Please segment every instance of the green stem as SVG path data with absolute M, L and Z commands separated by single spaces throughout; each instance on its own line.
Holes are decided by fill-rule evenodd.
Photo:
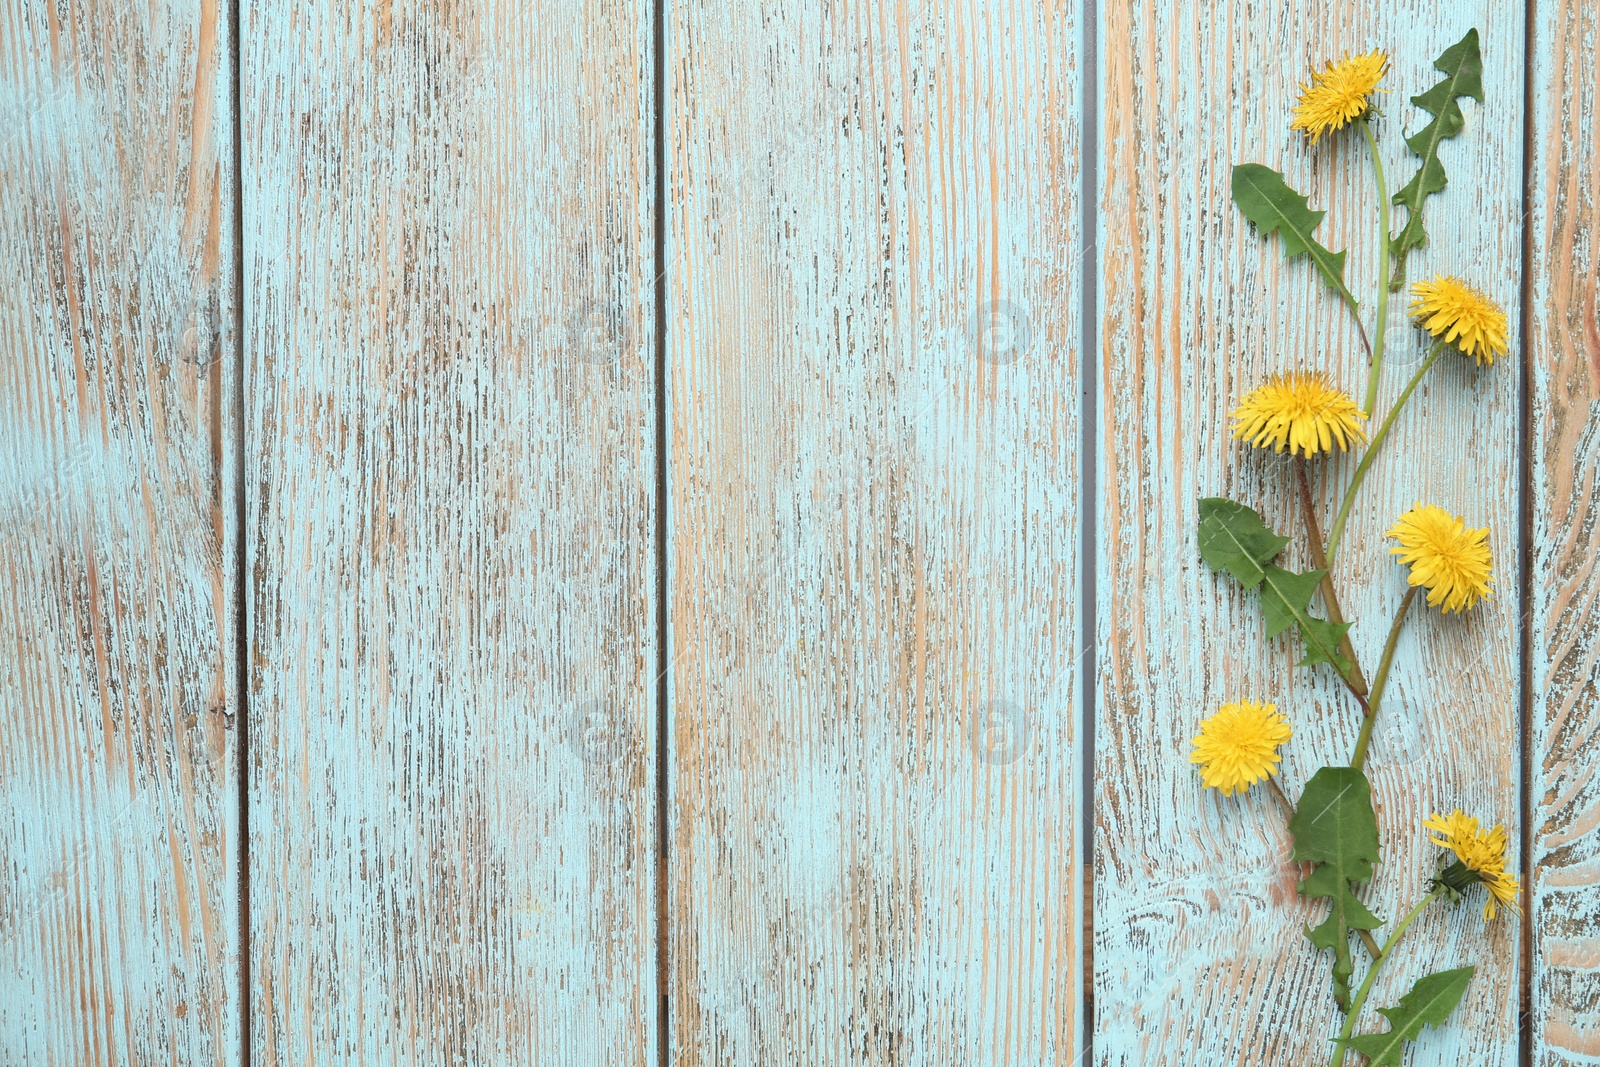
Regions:
M 1364 116 L 1359 123 L 1369 145 L 1377 188 L 1379 212 L 1379 284 L 1378 289 L 1376 338 L 1371 350 L 1371 361 L 1368 385 L 1362 410 L 1370 417 L 1375 405 L 1384 352 L 1390 282 L 1391 239 L 1390 228 L 1390 204 L 1382 162 L 1375 136 Z
M 1359 304 L 1352 295 L 1346 294 L 1346 302 L 1352 313 L 1365 353 L 1370 361 L 1374 354 L 1374 349 L 1360 316 Z
M 1408 588 L 1394 617 L 1372 686 L 1368 712 L 1362 724 L 1351 760 L 1350 767 L 1359 770 L 1363 767 L 1373 729 L 1380 706 L 1404 621 L 1418 588 L 1413 586 Z
M 1445 890 L 1441 887 L 1435 889 L 1418 902 L 1406 916 L 1400 920 L 1387 940 L 1380 954 L 1368 970 L 1362 983 L 1352 1001 L 1343 1026 L 1337 1039 L 1329 1067 L 1342 1067 L 1346 1051 L 1359 1015 L 1372 988 L 1381 966 L 1391 955 L 1400 938 L 1431 902 L 1438 898 Z
M 1358 490 L 1370 466 L 1388 435 L 1395 421 L 1419 383 L 1446 347 L 1443 340 L 1435 343 L 1429 353 L 1400 396 L 1368 446 L 1353 475 L 1351 482 L 1344 495 L 1331 532 L 1326 552 L 1330 565 L 1334 557 L 1352 505 Z

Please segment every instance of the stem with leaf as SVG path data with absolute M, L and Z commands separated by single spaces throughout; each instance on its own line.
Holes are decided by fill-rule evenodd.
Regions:
M 1284 812 L 1286 819 L 1292 817 L 1296 808 L 1289 799 L 1285 791 L 1274 777 L 1269 776 L 1266 780 L 1268 785 Z
M 1334 558 L 1355 497 L 1370 466 L 1390 432 L 1397 418 L 1418 385 L 1446 347 L 1444 340 L 1435 343 L 1370 442 L 1352 477 L 1351 482 L 1344 495 L 1329 537 L 1326 554 L 1330 561 Z
M 1260 164 L 1238 164 L 1232 170 L 1231 189 L 1233 198 L 1240 211 L 1265 235 L 1279 233 L 1287 256 L 1309 255 L 1327 286 L 1336 292 L 1352 313 L 1369 359 L 1374 351 L 1361 320 L 1359 303 L 1343 279 L 1344 252 L 1334 253 L 1318 241 L 1313 234 L 1327 212 L 1310 210 L 1308 197 L 1297 192 L 1285 182 L 1283 174 Z
M 1304 457 L 1296 456 L 1294 460 L 1302 507 L 1302 514 L 1313 559 L 1313 565 L 1324 572 L 1320 584 L 1330 622 L 1340 626 L 1344 620 L 1325 555 L 1310 482 L 1308 465 Z M 1341 672 L 1341 676 L 1363 710 L 1363 730 L 1368 730 L 1376 710 L 1375 703 L 1369 703 L 1367 685 L 1347 631 L 1340 643 L 1339 653 L 1347 658 L 1351 666 L 1351 673 L 1348 677 Z M 1361 929 L 1359 935 L 1370 956 L 1376 960 L 1382 952 L 1370 931 Z M 1288 812 L 1292 816 L 1294 809 L 1284 798 Z
M 1343 625 L 1345 621 L 1335 590 L 1324 549 L 1309 477 L 1307 461 L 1301 456 L 1296 456 L 1294 460 L 1302 507 L 1302 514 L 1314 566 L 1323 572 L 1319 583 L 1330 622 L 1336 626 Z M 1339 653 L 1351 663 L 1348 676 L 1341 671 L 1347 686 L 1362 705 L 1364 714 L 1370 715 L 1367 698 L 1368 686 L 1360 667 L 1347 631 L 1340 640 Z
M 1291 836 L 1293 832 L 1292 824 L 1296 814 L 1296 807 L 1275 777 L 1269 776 L 1266 781 L 1275 799 L 1282 809 L 1286 819 L 1290 824 Z M 1358 935 L 1373 961 L 1379 958 L 1382 950 L 1369 930 L 1359 928 Z
M 1372 688 L 1368 712 L 1362 724 L 1349 766 L 1359 770 L 1363 767 L 1371 737 L 1404 621 L 1418 590 L 1414 585 L 1407 589 L 1392 622 Z
M 1429 904 L 1446 892 L 1443 886 L 1434 889 L 1417 903 L 1398 923 L 1386 941 L 1379 956 L 1373 962 L 1352 1001 L 1339 1036 L 1334 1040 L 1335 1048 L 1328 1067 L 1342 1067 L 1346 1051 L 1359 1015 L 1372 988 L 1383 962 L 1387 960 L 1401 937 L 1415 920 L 1419 917 Z

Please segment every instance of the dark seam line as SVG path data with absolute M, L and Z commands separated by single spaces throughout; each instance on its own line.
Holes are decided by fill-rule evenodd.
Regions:
M 1083 971 L 1078 985 L 1083 1012 L 1081 1062 L 1094 1064 L 1095 1003 L 1094 934 L 1093 924 L 1095 887 L 1094 838 L 1097 685 L 1098 555 L 1098 381 L 1099 377 L 1098 270 L 1099 111 L 1100 107 L 1098 0 L 1084 0 L 1080 11 L 1084 70 L 1080 101 L 1080 229 L 1081 255 L 1079 462 L 1079 609 L 1078 614 L 1080 722 L 1081 818 L 1078 853 L 1082 868 L 1080 923 Z
M 653 219 L 655 428 L 656 472 L 656 617 L 656 760 L 657 856 L 656 874 L 658 1021 L 658 1061 L 661 1067 L 671 1064 L 670 947 L 670 789 L 668 757 L 670 716 L 669 635 L 668 469 L 667 302 L 669 289 L 666 268 L 667 228 L 665 47 L 666 43 L 666 0 L 653 0 L 653 95 L 654 215 Z
M 249 731 L 250 713 L 248 594 L 247 567 L 246 410 L 244 206 L 241 0 L 234 0 L 229 9 L 229 31 L 231 35 L 231 87 L 233 110 L 233 202 L 234 376 L 233 403 L 235 423 L 233 437 L 235 534 L 234 619 L 237 752 L 237 793 L 239 836 L 238 880 L 240 1057 L 241 1067 L 249 1067 L 252 1059 L 251 934 L 250 881 Z
M 1535 101 L 1534 64 L 1536 37 L 1535 0 L 1527 0 L 1524 25 L 1522 242 L 1520 332 L 1522 351 L 1518 413 L 1520 435 L 1518 536 L 1520 563 L 1519 586 L 1519 739 L 1521 786 L 1519 812 L 1522 885 L 1524 894 L 1519 957 L 1518 1061 L 1525 1067 L 1533 1063 L 1532 987 L 1534 886 L 1532 860 L 1533 736 L 1534 693 L 1532 676 L 1533 650 L 1533 450 L 1535 443 L 1532 410 L 1533 375 L 1530 354 L 1533 341 L 1533 233 L 1531 216 L 1534 192 Z

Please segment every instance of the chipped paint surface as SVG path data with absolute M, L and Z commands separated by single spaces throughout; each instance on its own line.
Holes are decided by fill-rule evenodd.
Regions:
M 689 1065 L 774 1063 L 1071 1064 L 1080 1049 L 1082 976 L 1077 631 L 1080 269 L 1078 144 L 1083 82 L 1075 4 L 691 4 L 670 4 L 670 395 L 672 435 L 672 1003 L 674 1062 Z
M 1533 447 L 1530 509 L 1534 580 L 1528 614 L 1531 631 L 1530 812 L 1532 820 L 1533 1062 L 1538 1067 L 1600 1063 L 1600 783 L 1595 754 L 1600 731 L 1600 520 L 1600 187 L 1600 123 L 1596 114 L 1600 80 L 1600 9 L 1585 0 L 1561 0 L 1536 5 L 1530 227 L 1534 271 L 1530 279 Z
M 0 17 L 0 265 L 0 622 L 0 1064 L 237 1063 L 240 1026 L 234 583 L 238 533 L 230 443 L 237 429 L 232 133 L 224 4 L 184 0 L 161 4 L 154 20 L 137 5 L 3 3 Z
M 245 16 L 245 266 L 248 289 L 251 646 L 251 888 L 253 1064 L 321 1063 L 654 1063 L 656 1001 L 653 261 L 648 3 L 395 4 L 259 5 Z

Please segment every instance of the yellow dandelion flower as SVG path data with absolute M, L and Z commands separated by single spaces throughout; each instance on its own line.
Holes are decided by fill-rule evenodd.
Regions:
M 1521 910 L 1517 902 L 1520 889 L 1519 879 L 1503 870 L 1480 873 L 1489 895 L 1484 912 L 1485 922 L 1494 919 L 1499 906 L 1503 905 L 1515 914 L 1520 915 Z
M 1490 550 L 1487 544 L 1488 529 L 1466 529 L 1463 520 L 1436 506 L 1419 504 L 1400 517 L 1386 535 L 1400 542 L 1389 550 L 1410 568 L 1408 585 L 1427 589 L 1427 604 L 1441 608 L 1446 613 L 1463 611 L 1490 594 L 1492 575 Z
M 1494 919 L 1499 905 L 1503 905 L 1520 915 L 1517 899 L 1520 888 L 1519 880 L 1505 871 L 1507 836 L 1504 827 L 1498 824 L 1490 831 L 1481 831 L 1478 819 L 1467 816 L 1457 808 L 1449 816 L 1434 814 L 1422 825 L 1439 836 L 1429 836 L 1433 843 L 1454 853 L 1460 864 L 1477 875 L 1489 894 L 1484 913 L 1485 922 Z
M 1297 372 L 1285 375 L 1272 375 L 1266 383 L 1247 394 L 1233 414 L 1233 439 L 1247 441 L 1255 447 L 1271 447 L 1280 454 L 1287 447 L 1291 453 L 1309 457 L 1332 450 L 1335 443 L 1341 451 L 1366 440 L 1361 424 L 1366 417 L 1348 394 L 1332 388 L 1325 374 Z
M 1277 713 L 1275 704 L 1258 704 L 1247 700 L 1222 705 L 1217 713 L 1200 724 L 1200 734 L 1194 738 L 1191 763 L 1199 765 L 1203 783 L 1207 787 L 1219 789 L 1223 795 L 1231 796 L 1276 773 L 1280 758 L 1277 749 L 1292 737 L 1292 729 L 1287 720 Z
M 1304 131 L 1314 146 L 1325 134 L 1342 129 L 1371 110 L 1371 95 L 1382 90 L 1377 85 L 1387 71 L 1388 56 L 1380 50 L 1336 62 L 1329 61 L 1322 71 L 1312 70 L 1310 85 L 1300 84 L 1301 93 L 1290 129 Z
M 1455 853 L 1457 858 L 1470 869 L 1480 873 L 1486 870 L 1503 869 L 1506 835 L 1503 827 L 1497 826 L 1491 831 L 1481 831 L 1478 818 L 1468 816 L 1458 808 L 1449 815 L 1432 814 L 1423 824 L 1424 828 L 1440 836 L 1429 836 L 1432 842 Z
M 1413 301 L 1409 310 L 1413 320 L 1433 336 L 1454 344 L 1463 354 L 1473 356 L 1478 364 L 1492 363 L 1496 355 L 1503 355 L 1508 351 L 1507 336 L 1508 320 L 1504 310 L 1481 292 L 1455 277 L 1438 274 L 1434 280 L 1414 283 L 1411 288 Z

